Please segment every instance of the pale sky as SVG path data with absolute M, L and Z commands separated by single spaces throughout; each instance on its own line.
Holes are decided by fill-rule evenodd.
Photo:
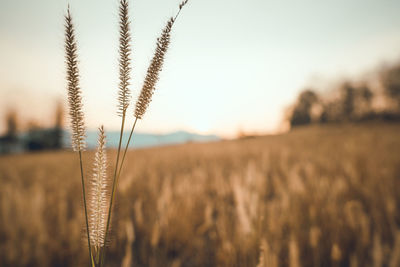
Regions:
M 359 75 L 384 62 L 390 62 L 400 57 L 400 0 L 335 0 L 327 1 L 295 0 L 291 1 L 253 0 L 190 0 L 173 28 L 172 40 L 154 97 L 148 111 L 138 125 L 138 131 L 160 133 L 178 130 L 185 130 L 229 136 L 233 136 L 240 130 L 250 132 L 274 132 L 280 125 L 284 109 L 293 102 L 300 90 L 316 77 L 323 77 L 328 80 Z M 118 62 L 117 58 L 118 36 L 118 1 L 80 0 L 0 0 L 0 131 L 4 130 L 3 117 L 8 107 L 15 107 L 23 121 L 35 120 L 48 124 L 52 123 L 54 108 L 57 99 L 66 99 L 66 90 L 64 56 L 64 15 L 69 2 L 76 27 L 80 65 L 81 82 L 87 126 L 93 129 L 104 123 L 106 129 L 119 129 L 120 119 L 116 114 L 117 108 Z M 172 0 L 130 0 L 133 36 L 132 107 L 135 102 L 155 47 L 155 41 L 169 17 L 175 14 L 180 1 Z M 129 112 L 131 124 L 133 116 L 131 108 Z

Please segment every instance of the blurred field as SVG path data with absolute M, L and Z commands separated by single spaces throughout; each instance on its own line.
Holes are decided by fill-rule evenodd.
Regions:
M 395 267 L 400 265 L 400 124 L 372 124 L 299 128 L 287 134 L 205 144 L 194 144 L 130 151 L 120 182 L 110 252 L 107 259 L 115 266 L 255 266 L 384 266 Z M 87 261 L 78 159 L 75 153 L 59 152 L 0 157 L 0 266 L 84 266 Z M 90 170 L 91 153 L 85 153 L 86 171 Z

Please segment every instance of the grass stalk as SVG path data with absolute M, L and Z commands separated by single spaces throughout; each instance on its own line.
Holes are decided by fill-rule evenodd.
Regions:
M 119 142 L 118 146 L 116 163 L 115 168 L 113 179 L 112 189 L 111 194 L 110 202 L 108 212 L 106 229 L 105 234 L 104 243 L 103 247 L 105 248 L 105 247 L 109 230 L 110 223 L 111 219 L 113 202 L 114 202 L 115 195 L 117 184 L 117 173 L 119 164 L 119 160 L 121 147 L 124 128 L 126 115 L 125 112 L 122 115 L 122 121 L 121 125 Z M 102 252 L 102 257 L 100 267 L 104 264 L 105 253 L 105 249 Z
M 86 197 L 85 184 L 83 170 L 82 153 L 79 149 L 78 154 L 79 154 L 80 168 L 81 176 L 82 190 L 84 206 L 85 217 L 86 225 L 87 236 L 88 242 L 89 255 L 90 261 L 90 266 L 92 266 L 93 267 L 94 265 L 91 248 L 89 232 L 88 214 L 87 209 Z
M 122 140 L 124 129 L 126 115 L 126 111 L 129 105 L 130 93 L 129 86 L 130 82 L 130 73 L 131 69 L 130 64 L 131 60 L 130 57 L 131 49 L 130 45 L 131 39 L 129 15 L 129 4 L 127 0 L 120 0 L 119 15 L 120 36 L 119 41 L 119 95 L 118 99 L 119 103 L 119 111 L 122 116 L 121 128 L 116 161 L 113 179 L 112 188 L 108 211 L 106 228 L 102 254 L 101 258 L 100 267 L 104 264 L 105 251 L 106 251 L 105 247 L 110 226 L 113 205 L 115 197 L 118 181 L 117 176 L 119 164 Z
M 117 158 L 117 162 L 114 175 L 112 191 L 108 213 L 107 223 L 104 242 L 103 248 L 104 248 L 101 253 L 101 259 L 100 266 L 103 266 L 105 258 L 105 248 L 109 227 L 113 202 L 113 201 L 115 194 L 116 188 L 122 169 L 123 165 L 129 145 L 136 125 L 138 118 L 137 119 L 136 117 L 133 125 L 127 142 L 124 150 L 119 169 L 117 168 L 118 164 L 118 160 L 122 139 L 122 135 L 120 135 L 120 141 L 119 145 Z M 122 126 L 121 128 L 121 134 L 123 131 Z
M 123 155 L 120 166 L 119 170 L 117 174 L 117 181 L 121 173 L 123 165 L 128 148 L 134 131 L 138 118 L 135 118 L 134 124 L 133 125 L 127 142 L 125 147 Z
M 107 155 L 105 146 L 106 144 L 106 138 L 103 125 L 99 129 L 98 144 L 94 160 L 93 168 L 93 172 L 89 181 L 88 204 L 89 227 L 90 231 L 90 239 L 92 251 L 92 256 L 95 266 L 99 266 L 104 243 L 105 232 L 107 212 L 109 200 L 108 199 L 110 195 L 111 184 L 107 176 Z
M 88 245 L 90 264 L 90 266 L 94 266 L 93 258 L 90 241 L 90 237 L 88 217 L 86 197 L 85 182 L 83 170 L 82 152 L 85 148 L 85 135 L 84 115 L 82 109 L 82 103 L 81 90 L 79 84 L 79 77 L 77 49 L 77 45 L 75 39 L 75 32 L 69 6 L 65 18 L 65 49 L 66 65 L 67 69 L 66 74 L 68 96 L 69 108 L 69 113 L 71 118 L 72 138 L 71 137 L 73 151 L 78 152 L 80 164 L 81 179 L 84 207 Z

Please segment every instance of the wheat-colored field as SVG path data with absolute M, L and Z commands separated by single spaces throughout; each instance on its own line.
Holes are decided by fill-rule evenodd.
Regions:
M 285 266 L 384 266 L 395 267 L 400 265 L 400 124 L 375 124 L 299 128 L 287 134 L 205 144 L 193 144 L 129 151 L 120 182 L 112 230 L 108 262 L 115 266 Z M 0 157 L 0 266 L 84 266 L 87 259 L 80 182 L 79 161 L 76 154 L 67 152 L 43 153 Z M 84 154 L 86 174 L 90 174 L 92 151 Z M 110 152 L 111 165 L 115 157 L 115 152 Z

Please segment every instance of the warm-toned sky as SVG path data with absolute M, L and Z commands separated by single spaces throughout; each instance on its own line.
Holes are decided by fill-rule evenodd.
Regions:
M 138 126 L 139 131 L 164 132 L 181 129 L 232 136 L 240 129 L 246 131 L 273 131 L 279 127 L 284 108 L 292 102 L 300 90 L 316 77 L 322 77 L 326 80 L 359 75 L 385 61 L 392 61 L 400 56 L 400 0 L 340 0 L 324 1 L 300 0 L 288 1 L 266 0 L 190 0 L 173 29 L 171 46 L 166 58 L 164 70 L 148 112 Z M 109 129 L 117 129 L 120 122 L 117 116 L 117 90 L 118 0 L 77 0 L 0 0 L 0 118 L 4 117 L 5 110 L 15 106 L 23 120 L 37 120 L 43 122 L 52 120 L 55 99 L 66 97 L 64 74 L 63 17 L 69 2 L 76 25 L 84 105 L 88 128 L 94 128 L 103 123 Z M 180 0 L 133 0 L 131 4 L 133 32 L 133 103 L 140 89 L 147 67 L 153 53 L 155 41 L 169 16 L 175 15 Z M 0 131 L 5 128 L 1 119 Z

